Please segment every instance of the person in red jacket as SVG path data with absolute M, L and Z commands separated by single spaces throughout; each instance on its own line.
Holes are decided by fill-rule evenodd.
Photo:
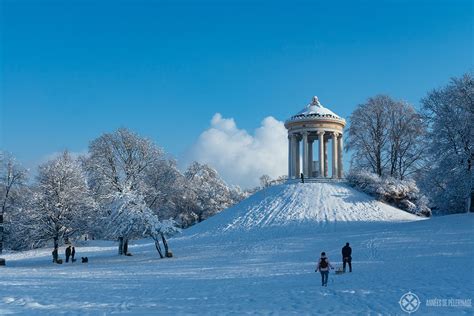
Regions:
M 329 272 L 329 268 L 334 269 L 327 256 L 326 256 L 325 252 L 322 252 L 316 268 L 315 272 L 320 271 L 322 279 L 322 286 L 327 286 Z

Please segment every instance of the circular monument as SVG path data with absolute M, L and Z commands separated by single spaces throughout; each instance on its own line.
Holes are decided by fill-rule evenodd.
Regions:
M 288 175 L 289 179 L 294 179 L 302 177 L 312 179 L 329 178 L 328 147 L 328 143 L 331 142 L 331 167 L 332 171 L 330 177 L 334 179 L 339 179 L 343 177 L 343 165 L 342 161 L 343 147 L 343 131 L 346 124 L 345 120 L 323 106 L 315 96 L 310 104 L 297 114 L 293 116 L 284 123 L 288 131 L 289 148 L 288 171 Z M 318 149 L 317 154 L 313 155 L 314 144 L 317 140 Z M 315 161 L 313 157 L 318 158 Z

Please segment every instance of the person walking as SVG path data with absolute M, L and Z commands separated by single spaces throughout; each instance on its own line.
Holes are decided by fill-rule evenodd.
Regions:
M 69 262 L 69 258 L 71 255 L 71 247 L 70 245 L 66 248 L 65 253 L 66 259 L 66 263 Z
M 328 258 L 325 253 L 326 252 L 322 252 L 316 268 L 315 272 L 319 271 L 321 274 L 322 282 L 322 286 L 327 286 L 329 272 L 329 268 L 334 269 Z
M 351 258 L 352 251 L 351 246 L 350 248 L 348 241 L 345 246 L 342 249 L 343 268 L 344 273 L 346 270 L 346 263 L 348 264 L 349 268 L 349 272 L 352 272 L 352 264 L 351 266 L 352 256 Z
M 71 261 L 74 262 L 76 261 L 75 256 L 75 248 L 76 247 L 72 246 L 71 257 Z

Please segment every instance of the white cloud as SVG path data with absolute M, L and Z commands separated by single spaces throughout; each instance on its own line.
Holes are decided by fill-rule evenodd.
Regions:
M 287 132 L 283 122 L 279 121 L 272 117 L 267 117 L 261 122 L 261 126 L 255 130 L 254 135 L 249 134 L 246 130 L 239 129 L 232 118 L 223 118 L 220 113 L 216 113 L 211 120 L 211 126 L 201 134 L 191 150 L 189 159 L 203 163 L 207 163 L 217 170 L 226 182 L 239 185 L 245 188 L 258 185 L 260 175 L 267 174 L 273 178 L 287 174 L 288 147 L 287 140 Z

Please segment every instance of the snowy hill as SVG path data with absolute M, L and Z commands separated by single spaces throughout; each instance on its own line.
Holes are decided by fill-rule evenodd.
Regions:
M 421 218 L 378 201 L 362 192 L 356 190 L 343 182 L 326 182 L 324 183 L 304 183 L 284 184 L 267 188 L 255 194 L 238 204 L 197 225 L 190 230 L 196 232 L 207 232 L 244 230 L 257 229 L 279 226 L 285 226 L 295 224 L 299 225 L 306 224 L 324 226 L 338 223 L 359 222 L 395 222 L 420 220 Z

